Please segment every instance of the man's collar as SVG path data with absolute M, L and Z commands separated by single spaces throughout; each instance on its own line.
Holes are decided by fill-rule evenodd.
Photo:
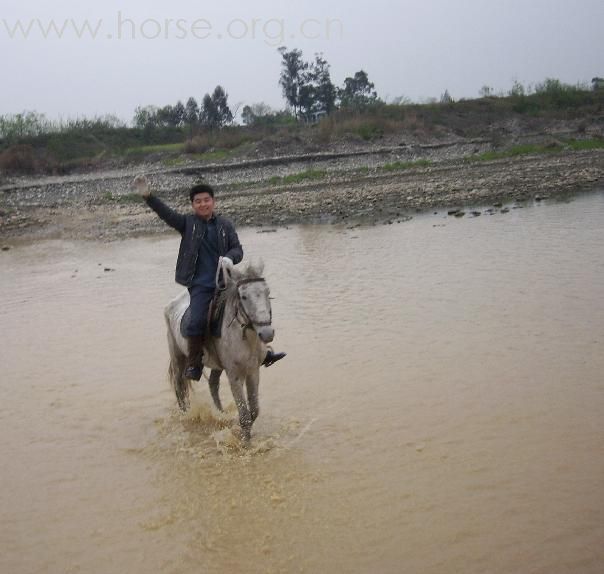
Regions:
M 212 216 L 208 219 L 207 220 L 195 214 L 196 217 L 205 223 L 214 222 L 216 221 L 216 217 L 217 217 L 215 213 L 212 213 Z

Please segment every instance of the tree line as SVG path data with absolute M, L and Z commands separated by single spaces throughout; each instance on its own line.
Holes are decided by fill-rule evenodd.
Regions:
M 243 106 L 241 118 L 244 125 L 264 125 L 293 123 L 292 121 L 312 121 L 341 108 L 362 110 L 380 101 L 367 73 L 362 70 L 345 79 L 342 87 L 338 87 L 331 81 L 330 66 L 321 53 L 315 55 L 314 61 L 305 61 L 301 50 L 295 49 L 289 50 L 284 46 L 278 49 L 282 59 L 281 73 L 278 82 L 287 105 L 287 110 L 275 111 L 263 103 Z M 218 129 L 233 122 L 234 116 L 228 104 L 228 95 L 222 86 L 218 85 L 212 94 L 206 93 L 200 104 L 191 96 L 184 105 L 180 100 L 174 105 L 167 105 L 163 107 L 149 106 L 136 108 L 133 121 L 135 127 L 144 129 L 187 126 L 191 135 L 198 128 Z
M 305 60 L 302 51 L 282 46 L 277 50 L 281 58 L 281 67 L 278 83 L 287 107 L 282 110 L 274 110 L 263 102 L 242 107 L 241 120 L 245 126 L 282 126 L 305 122 L 314 122 L 339 110 L 347 110 L 360 113 L 386 106 L 378 96 L 375 87 L 363 69 L 345 78 L 341 86 L 336 86 L 332 81 L 329 64 L 322 53 L 317 53 L 311 61 Z M 228 102 L 228 94 L 220 84 L 210 93 L 206 93 L 199 102 L 192 96 L 184 103 L 179 100 L 174 105 L 156 106 L 140 106 L 135 109 L 132 125 L 149 141 L 180 137 L 185 133 L 190 138 L 201 130 L 212 131 L 232 124 L 238 110 L 233 112 Z M 591 95 L 604 92 L 604 78 L 596 77 L 591 80 L 591 89 L 587 84 L 567 85 L 556 79 L 548 78 L 542 83 L 526 87 L 516 81 L 509 91 L 496 93 L 492 87 L 485 85 L 479 91 L 480 98 L 497 98 L 508 97 L 514 100 L 514 110 L 521 113 L 535 113 L 544 109 L 560 109 L 581 106 Z M 44 134 L 66 132 L 78 133 L 123 130 L 129 129 L 127 124 L 114 116 L 51 122 L 42 114 L 30 111 L 19 113 L 0 117 L 0 142 L 5 145 L 23 138 L 40 136 Z M 446 89 L 439 99 L 426 100 L 427 104 L 453 104 L 455 100 Z M 410 99 L 400 97 L 390 101 L 393 106 L 412 105 Z
M 233 114 L 228 104 L 228 95 L 222 86 L 217 85 L 212 94 L 205 93 L 200 105 L 194 97 L 189 97 L 185 105 L 180 100 L 174 105 L 167 105 L 160 108 L 154 106 L 136 107 L 133 121 L 134 126 L 141 129 L 179 127 L 187 126 L 191 136 L 196 126 L 211 129 L 218 129 L 233 122 Z
M 336 87 L 331 80 L 330 71 L 330 66 L 321 53 L 315 55 L 314 61 L 309 62 L 305 61 L 301 50 L 295 49 L 288 51 L 286 47 L 282 46 L 278 50 L 282 58 L 282 64 L 279 84 L 282 89 L 282 93 L 288 105 L 293 111 L 295 118 L 310 121 L 321 115 L 328 115 L 338 108 L 352 108 L 356 110 L 361 110 L 379 101 L 373 83 L 369 81 L 367 73 L 362 70 L 345 79 L 342 87 Z
M 284 112 L 274 112 L 264 104 L 256 104 L 244 107 L 242 111 L 242 120 L 245 125 L 254 125 L 286 122 L 288 120 L 310 122 L 331 114 L 338 109 L 349 109 L 360 111 L 380 102 L 373 83 L 369 81 L 368 74 L 362 70 L 345 79 L 342 86 L 338 87 L 332 82 L 329 64 L 322 53 L 316 53 L 313 61 L 304 61 L 302 50 L 296 49 L 289 50 L 284 46 L 277 49 L 281 56 L 281 70 L 278 82 L 288 109 Z

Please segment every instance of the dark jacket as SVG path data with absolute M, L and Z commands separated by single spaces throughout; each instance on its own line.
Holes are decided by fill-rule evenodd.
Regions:
M 181 239 L 175 273 L 175 282 L 187 287 L 191 286 L 195 275 L 199 249 L 206 227 L 202 219 L 193 213 L 185 215 L 177 212 L 166 205 L 158 198 L 152 195 L 146 199 L 147 204 L 157 213 L 162 220 L 181 233 Z M 230 258 L 235 265 L 243 259 L 243 250 L 234 227 L 230 221 L 216 214 L 216 226 L 218 235 L 219 255 Z

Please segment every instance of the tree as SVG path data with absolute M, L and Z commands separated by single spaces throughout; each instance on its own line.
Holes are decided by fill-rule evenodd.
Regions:
M 305 79 L 304 74 L 309 65 L 302 60 L 302 51 L 294 49 L 288 52 L 286 46 L 281 46 L 278 50 L 282 57 L 282 70 L 280 75 L 279 84 L 282 88 L 283 95 L 289 106 L 293 109 L 295 117 L 298 118 L 300 110 L 300 92 L 305 83 Z
M 156 116 L 157 120 L 157 124 L 163 127 L 176 127 L 180 124 L 179 113 L 176 107 L 170 105 L 166 105 L 158 110 Z
M 357 110 L 361 110 L 378 102 L 377 94 L 374 89 L 374 84 L 369 81 L 367 73 L 362 70 L 355 73 L 354 77 L 349 77 L 345 78 L 343 88 L 338 91 L 341 106 L 345 108 L 351 108 Z
M 241 117 L 243 124 L 247 126 L 253 126 L 255 122 L 256 118 L 255 114 L 254 114 L 252 109 L 250 105 L 245 105 L 242 110 Z
M 512 87 L 508 94 L 509 96 L 516 97 L 524 97 L 526 93 L 526 91 L 523 85 L 518 80 L 514 80 L 513 86 Z
M 233 115 L 228 104 L 228 95 L 222 86 L 217 85 L 212 95 L 212 99 L 216 113 L 217 126 L 220 127 L 230 124 L 233 120 Z
M 282 88 L 284 97 L 297 118 L 311 120 L 316 113 L 330 113 L 335 109 L 336 89 L 331 81 L 330 72 L 330 66 L 321 53 L 316 53 L 314 62 L 310 63 L 304 61 L 301 50 L 292 50 L 288 52 L 284 46 L 278 49 L 282 57 L 282 69 L 279 82 Z
M 219 128 L 232 122 L 233 116 L 228 104 L 228 95 L 221 86 L 216 86 L 212 95 L 206 93 L 203 99 L 200 115 L 200 121 L 202 125 L 211 129 Z
M 443 104 L 449 104 L 454 102 L 453 98 L 451 96 L 448 91 L 448 89 L 445 89 L 445 92 L 441 95 L 440 99 L 440 103 Z
M 209 93 L 206 93 L 203 97 L 199 116 L 200 124 L 205 127 L 212 129 L 217 126 L 217 115 L 213 100 Z
M 244 125 L 251 126 L 261 123 L 263 123 L 262 118 L 266 118 L 267 116 L 274 115 L 272 109 L 266 104 L 262 102 L 244 106 L 241 114 Z
M 309 79 L 314 89 L 314 111 L 329 114 L 335 109 L 336 93 L 336 88 L 331 81 L 330 72 L 330 66 L 320 53 L 315 55 L 315 61 L 312 65 L 310 71 Z
M 173 115 L 176 126 L 180 126 L 184 123 L 185 113 L 185 108 L 182 102 L 179 99 L 173 109 Z
M 150 129 L 157 126 L 158 121 L 157 116 L 158 108 L 154 106 L 148 106 L 142 107 L 138 106 L 140 107 L 135 108 L 135 112 L 133 120 L 135 127 L 142 129 Z
M 306 78 L 299 88 L 299 111 L 298 116 L 306 121 L 310 121 L 315 110 L 315 101 L 316 93 L 315 86 Z
M 185 124 L 189 125 L 189 132 L 191 138 L 192 136 L 193 128 L 199 121 L 199 107 L 194 97 L 190 97 L 187 101 L 185 108 L 184 113 L 183 119 Z

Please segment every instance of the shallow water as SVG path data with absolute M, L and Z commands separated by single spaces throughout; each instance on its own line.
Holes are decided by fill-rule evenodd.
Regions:
M 250 449 L 241 448 L 236 438 L 235 414 L 226 380 L 221 391 L 229 412 L 221 416 L 211 408 L 208 390 L 199 384 L 190 414 L 180 416 L 166 378 L 167 352 L 161 308 L 179 289 L 171 280 L 178 240 L 173 235 L 108 243 L 47 241 L 1 252 L 0 437 L 2 464 L 0 499 L 0 572 L 397 572 L 420 573 L 601 572 L 604 559 L 604 304 L 604 192 L 594 192 L 566 202 L 549 202 L 473 219 L 426 215 L 401 224 L 351 229 L 325 226 L 302 226 L 267 234 L 244 228 L 240 234 L 247 254 L 264 258 L 273 296 L 276 348 L 289 351 L 287 359 L 261 373 L 261 410 Z

